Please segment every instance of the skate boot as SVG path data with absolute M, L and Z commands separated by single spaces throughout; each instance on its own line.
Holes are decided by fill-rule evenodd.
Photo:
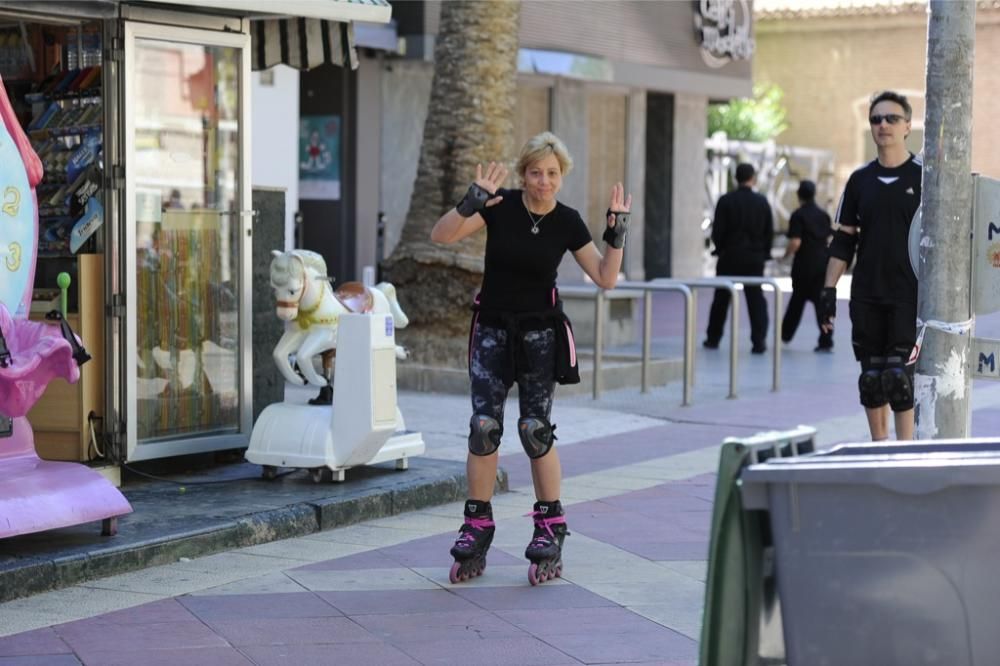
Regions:
M 449 580 L 453 584 L 479 576 L 484 572 L 486 565 L 486 554 L 491 544 L 495 530 L 495 524 L 492 517 L 492 508 L 489 501 L 467 500 L 464 513 L 465 519 L 460 529 L 460 534 L 450 552 L 455 559 L 449 574 Z
M 525 557 L 531 562 L 528 573 L 529 582 L 534 586 L 549 579 L 561 576 L 562 566 L 562 547 L 564 539 L 569 534 L 561 503 L 557 500 L 553 502 L 535 502 L 533 511 L 530 515 L 534 520 L 534 535 L 525 552 Z

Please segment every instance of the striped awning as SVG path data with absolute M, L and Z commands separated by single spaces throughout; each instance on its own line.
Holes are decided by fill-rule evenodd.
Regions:
M 263 70 L 278 64 L 284 64 L 300 70 L 307 70 L 325 63 L 331 63 L 338 66 L 348 66 L 352 69 L 358 68 L 358 59 L 355 44 L 353 23 L 301 17 L 300 18 L 256 19 L 251 22 L 251 47 L 252 55 L 251 66 L 254 71 Z

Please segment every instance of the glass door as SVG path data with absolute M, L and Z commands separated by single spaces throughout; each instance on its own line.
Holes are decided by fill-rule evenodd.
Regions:
M 249 37 L 245 35 L 135 23 L 125 23 L 125 91 L 124 102 L 125 176 L 126 386 L 127 459 L 138 460 L 247 446 L 251 426 L 250 309 L 249 259 L 251 255 L 248 121 Z

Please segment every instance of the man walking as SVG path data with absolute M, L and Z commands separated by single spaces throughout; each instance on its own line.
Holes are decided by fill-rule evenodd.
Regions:
M 816 352 L 831 352 L 833 348 L 832 331 L 824 331 L 820 296 L 823 289 L 828 258 L 828 246 L 832 232 L 830 216 L 815 203 L 816 186 L 811 180 L 801 180 L 797 191 L 800 207 L 793 212 L 790 218 L 787 244 L 784 257 L 794 256 L 791 272 L 792 294 L 787 306 L 782 323 L 782 340 L 786 343 L 791 341 L 800 322 L 806 302 L 811 302 L 814 308 L 817 324 L 820 331 Z
M 753 191 L 756 180 L 754 166 L 743 162 L 736 167 L 737 189 L 722 196 L 717 203 L 713 223 L 712 238 L 718 258 L 717 276 L 763 276 L 765 262 L 769 259 L 773 240 L 773 221 L 771 209 L 765 197 Z M 766 352 L 766 338 L 768 325 L 767 306 L 760 286 L 745 286 L 744 290 L 751 326 L 752 353 L 759 354 Z M 717 349 L 722 336 L 730 301 L 730 292 L 725 289 L 716 289 L 710 312 L 706 338 L 702 345 L 709 349 Z
M 835 218 L 840 227 L 834 234 L 822 297 L 825 330 L 832 331 L 836 310 L 836 284 L 857 252 L 857 262 L 853 275 L 850 302 L 853 349 L 861 367 L 859 382 L 860 402 L 865 408 L 872 440 L 889 439 L 889 410 L 893 411 L 896 437 L 901 440 L 912 439 L 914 424 L 913 376 L 914 364 L 909 362 L 916 338 L 917 280 L 908 257 L 908 237 L 911 221 L 920 203 L 922 168 L 921 160 L 908 151 L 904 141 L 911 128 L 911 107 L 905 96 L 887 90 L 872 97 L 869 110 L 871 133 L 877 147 L 877 159 L 855 171 L 848 180 Z

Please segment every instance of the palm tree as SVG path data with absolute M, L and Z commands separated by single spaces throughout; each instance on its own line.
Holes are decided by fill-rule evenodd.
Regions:
M 433 83 L 413 194 L 399 243 L 384 265 L 387 278 L 399 288 L 399 299 L 412 324 L 399 332 L 399 343 L 407 347 L 414 362 L 430 365 L 459 367 L 463 364 L 470 317 L 469 305 L 482 279 L 485 233 L 476 234 L 460 243 L 445 247 L 430 242 L 430 231 L 437 219 L 460 200 L 474 176 L 476 164 L 492 161 L 511 162 L 514 156 L 513 125 L 516 97 L 519 2 L 508 0 L 454 0 L 441 3 L 440 27 L 435 46 Z

